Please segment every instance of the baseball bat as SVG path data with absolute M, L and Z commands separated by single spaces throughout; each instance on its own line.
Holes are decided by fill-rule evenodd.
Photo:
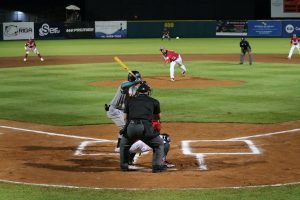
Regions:
M 130 70 L 128 66 L 124 63 L 116 56 L 115 55 L 114 60 L 118 63 L 126 70 L 132 75 L 135 77 L 136 77 L 134 73 Z

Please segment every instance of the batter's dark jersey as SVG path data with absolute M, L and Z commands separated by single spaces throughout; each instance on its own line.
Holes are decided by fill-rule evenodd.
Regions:
M 158 115 L 160 112 L 160 105 L 159 101 L 145 94 L 141 94 L 137 96 L 137 97 L 129 99 L 126 104 L 125 107 L 124 113 L 127 113 L 128 115 L 128 120 L 149 120 L 149 121 L 153 119 L 153 115 Z

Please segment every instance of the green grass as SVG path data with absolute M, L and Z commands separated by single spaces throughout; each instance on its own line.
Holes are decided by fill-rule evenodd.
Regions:
M 182 53 L 196 54 L 239 53 L 240 51 L 239 46 L 240 38 L 183 38 L 183 39 L 167 41 L 168 40 L 152 39 L 108 39 L 72 40 L 37 40 L 38 48 L 42 55 L 48 56 L 51 55 L 108 55 L 131 54 L 159 54 L 159 46 L 163 45 L 168 48 L 173 49 Z M 249 41 L 252 47 L 254 53 L 271 53 L 288 54 L 289 48 L 289 40 L 285 38 L 248 38 Z M 24 52 L 24 41 L 0 41 L 0 57 L 19 56 L 23 56 Z
M 30 186 L 0 183 L 0 200 L 11 200 L 9 199 L 18 200 L 20 199 L 25 200 L 54 200 L 52 199 L 67 200 L 115 200 L 120 199 L 127 200 L 179 200 L 183 199 L 194 200 L 202 199 L 200 200 L 231 200 L 235 199 L 244 200 L 298 200 L 300 195 L 300 185 L 285 186 L 279 187 L 254 188 L 238 189 L 211 189 L 189 190 L 155 190 L 151 191 L 143 190 L 106 190 L 76 189 L 54 188 L 35 186 Z
M 300 69 L 298 65 L 257 63 L 251 67 L 246 65 L 241 66 L 231 62 L 195 61 L 196 62 L 185 62 L 190 74 L 194 76 L 224 80 L 240 80 L 246 82 L 242 85 L 227 87 L 196 88 L 171 90 L 165 89 L 153 88 L 153 96 L 160 99 L 164 121 L 172 122 L 230 122 L 253 123 L 271 123 L 295 120 L 300 119 L 300 92 L 299 78 Z M 0 118 L 46 124 L 63 125 L 77 125 L 88 124 L 111 123 L 104 112 L 103 105 L 110 102 L 116 91 L 117 87 L 94 87 L 87 85 L 91 82 L 102 80 L 126 80 L 126 73 L 115 63 L 107 63 L 103 64 L 84 64 L 56 66 L 1 69 L 0 85 L 5 86 L 0 88 Z M 128 62 L 129 66 L 139 66 L 135 68 L 145 75 L 150 76 L 168 75 L 168 68 L 162 68 L 160 63 L 150 63 Z
M 255 63 L 251 68 L 247 65 L 239 66 L 235 62 L 195 61 L 193 62 L 185 62 L 189 74 L 198 77 L 210 78 L 224 80 L 236 80 L 245 81 L 242 85 L 227 87 L 194 88 L 171 90 L 154 88 L 153 96 L 160 100 L 163 114 L 163 121 L 226 122 L 261 123 L 274 123 L 300 119 L 300 84 L 300 65 L 287 64 Z M 112 123 L 106 116 L 102 105 L 109 102 L 116 91 L 116 87 L 90 87 L 88 83 L 101 80 L 118 80 L 125 79 L 127 74 L 115 63 L 65 65 L 19 68 L 0 68 L 0 119 L 7 119 L 45 124 L 70 125 Z M 16 199 L 23 199 L 32 200 L 41 199 L 45 200 L 50 199 L 137 199 L 141 200 L 146 199 L 202 199 L 227 200 L 248 199 L 270 199 L 274 200 L 288 199 L 293 200 L 299 199 L 300 193 L 300 185 L 288 186 L 245 189 L 197 190 L 186 190 L 128 191 L 49 188 L 34 186 L 0 183 L 0 200 Z M 239 38 L 210 38 L 188 39 L 183 38 L 179 40 L 163 41 L 158 39 L 74 40 L 51 40 L 37 41 L 39 50 L 46 57 L 50 55 L 107 55 L 130 54 L 159 54 L 158 49 L 162 44 L 183 54 L 188 53 L 200 54 L 233 53 L 239 54 Z M 266 53 L 287 54 L 289 47 L 288 40 L 279 38 L 264 39 L 258 38 L 249 38 L 254 53 Z M 133 69 L 137 69 L 145 76 L 168 76 L 168 68 L 162 68 L 161 63 L 149 62 L 126 62 Z M 1 41 L 0 46 L 0 57 L 18 56 L 22 57 L 24 53 L 24 41 Z

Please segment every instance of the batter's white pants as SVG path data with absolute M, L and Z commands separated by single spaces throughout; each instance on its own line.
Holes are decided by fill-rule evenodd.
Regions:
M 179 55 L 177 59 L 174 61 L 170 62 L 170 78 L 173 79 L 174 79 L 174 69 L 176 64 L 178 64 L 181 69 L 181 72 L 185 72 L 186 70 L 186 68 L 183 64 L 181 56 Z
M 299 53 L 300 56 L 300 48 L 299 44 L 295 45 L 291 45 L 291 46 L 288 57 L 290 59 L 292 56 L 294 50 L 296 47 Z
M 115 108 L 111 106 L 110 105 L 109 109 L 106 114 L 107 114 L 107 117 L 111 119 L 117 126 L 120 129 L 118 130 L 122 130 L 125 127 L 124 112 L 121 110 Z M 118 136 L 118 138 L 121 138 L 122 137 L 119 133 Z

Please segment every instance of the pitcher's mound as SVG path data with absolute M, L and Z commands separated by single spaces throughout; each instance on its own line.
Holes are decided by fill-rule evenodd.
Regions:
M 231 86 L 240 85 L 244 82 L 242 81 L 230 80 L 218 80 L 205 78 L 197 77 L 176 77 L 174 82 L 171 82 L 169 77 L 165 76 L 160 76 L 158 77 L 152 76 L 147 77 L 147 76 L 142 78 L 153 88 L 164 88 L 168 89 L 189 88 L 197 88 L 216 87 Z M 107 80 L 105 81 L 98 81 L 90 83 L 91 86 L 104 87 L 118 87 L 122 81 L 127 81 L 125 80 Z

